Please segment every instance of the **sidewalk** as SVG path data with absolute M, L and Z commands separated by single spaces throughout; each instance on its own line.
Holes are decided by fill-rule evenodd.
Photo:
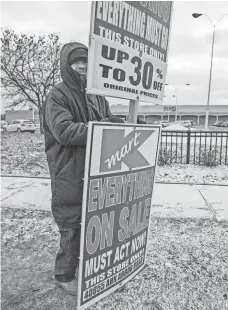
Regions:
M 219 220 L 228 220 L 228 186 L 174 184 L 164 184 L 156 183 L 154 186 L 151 214 L 156 217 L 197 218 L 216 218 Z M 2 177 L 1 188 L 1 201 L 2 207 L 17 207 L 50 211 L 51 199 L 50 179 L 23 178 L 7 177 Z

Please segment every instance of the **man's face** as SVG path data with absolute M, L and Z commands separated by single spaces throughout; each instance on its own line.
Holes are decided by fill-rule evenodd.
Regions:
M 72 64 L 71 67 L 74 71 L 75 71 L 80 75 L 86 76 L 87 74 L 87 62 L 82 60 L 83 61 L 78 61 Z

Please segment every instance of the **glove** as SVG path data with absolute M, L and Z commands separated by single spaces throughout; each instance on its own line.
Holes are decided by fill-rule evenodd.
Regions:
M 109 121 L 112 123 L 124 123 L 124 120 L 114 115 L 113 114 L 110 118 L 109 116 Z
M 101 121 L 99 122 L 104 122 L 119 123 L 125 123 L 123 122 L 125 121 L 120 118 L 114 115 L 111 116 L 111 117 L 99 120 Z

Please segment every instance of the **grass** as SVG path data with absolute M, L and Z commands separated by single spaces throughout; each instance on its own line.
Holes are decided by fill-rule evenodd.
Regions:
M 223 310 L 228 309 L 228 222 L 218 222 L 207 219 L 170 219 L 152 218 L 147 263 L 143 271 L 121 289 L 102 300 L 89 308 L 95 310 L 101 309 L 108 310 L 115 309 L 128 310 L 191 310 Z M 58 246 L 58 231 L 49 212 L 20 209 L 2 208 L 2 309 L 6 310 L 23 309 L 44 310 L 76 309 L 76 298 L 66 294 L 54 285 L 53 268 L 55 256 Z
M 89 308 L 91 310 L 110 309 L 129 310 L 222 310 L 228 309 L 228 223 L 215 221 L 207 219 L 168 219 L 152 218 L 150 241 L 148 247 L 148 255 L 147 264 L 144 270 L 122 288 Z M 66 294 L 54 285 L 53 267 L 59 240 L 57 228 L 49 212 L 20 209 L 14 209 L 3 207 L 2 213 L 2 309 L 7 310 L 21 309 L 48 310 L 76 309 L 76 298 Z M 47 165 L 42 136 L 27 134 L 20 135 L 12 134 L 2 138 L 2 173 L 34 175 L 48 175 Z M 188 165 L 171 165 L 157 168 L 162 169 L 158 180 L 174 180 L 179 181 L 183 179 L 200 180 L 209 180 L 221 182 L 223 178 L 227 180 L 227 170 L 223 165 L 219 171 L 212 168 L 202 169 L 202 167 L 192 166 L 188 173 Z

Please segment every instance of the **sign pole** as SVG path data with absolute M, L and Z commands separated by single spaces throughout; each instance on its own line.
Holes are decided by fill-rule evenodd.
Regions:
M 130 100 L 129 110 L 128 123 L 135 124 L 137 124 L 138 106 L 139 108 L 139 99 L 135 100 Z

